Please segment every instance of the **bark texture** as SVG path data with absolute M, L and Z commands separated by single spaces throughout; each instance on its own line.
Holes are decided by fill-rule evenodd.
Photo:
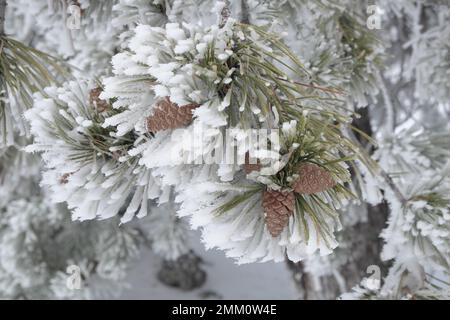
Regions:
M 7 3 L 7 0 L 0 0 L 0 35 L 3 35 L 4 33 L 5 15 Z

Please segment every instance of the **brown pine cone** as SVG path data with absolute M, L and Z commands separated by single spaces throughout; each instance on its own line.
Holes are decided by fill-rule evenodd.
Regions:
M 102 112 L 106 111 L 109 107 L 109 103 L 105 100 L 100 99 L 99 97 L 102 91 L 103 91 L 101 87 L 95 87 L 97 88 L 92 89 L 89 94 L 89 100 L 90 104 L 94 106 L 98 112 Z
M 295 197 L 293 191 L 284 191 L 268 190 L 263 193 L 262 205 L 266 214 L 265 222 L 269 231 L 272 237 L 276 237 L 280 235 L 284 228 L 288 225 L 289 217 L 293 214 L 294 208 Z
M 74 173 L 66 173 L 62 175 L 59 179 L 59 183 L 62 184 L 67 184 L 68 182 L 68 178 Z
M 334 187 L 336 184 L 332 176 L 328 171 L 317 165 L 312 163 L 305 163 L 299 166 L 298 173 L 299 177 L 292 185 L 295 192 L 302 194 L 312 194 L 324 191 L 325 190 Z
M 260 161 L 258 159 L 256 164 L 250 164 L 250 158 L 249 153 L 248 151 L 245 155 L 245 159 L 244 168 L 245 173 L 248 174 L 254 171 L 260 171 L 261 167 Z
M 165 130 L 170 129 L 174 129 L 182 127 L 187 125 L 191 123 L 193 116 L 192 111 L 199 106 L 196 104 L 191 104 L 180 106 L 170 101 L 169 96 L 156 102 L 155 109 L 153 115 L 147 118 L 147 130 L 154 133 Z

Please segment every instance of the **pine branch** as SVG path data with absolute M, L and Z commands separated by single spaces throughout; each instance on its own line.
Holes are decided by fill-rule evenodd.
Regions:
M 388 173 L 381 168 L 379 168 L 379 173 L 384 180 L 394 193 L 397 198 L 398 201 L 404 206 L 406 205 L 408 201 L 406 198 L 394 182 Z
M 386 117 L 385 117 L 387 130 L 391 133 L 393 132 L 396 126 L 395 111 L 395 109 L 393 103 L 391 99 L 392 94 L 388 91 L 388 88 L 386 84 L 386 80 L 379 70 L 377 74 L 378 79 L 385 104 L 386 110 Z
M 313 84 L 309 84 L 303 83 L 297 81 L 289 80 L 282 78 L 278 77 L 277 79 L 281 81 L 290 82 L 297 85 L 306 87 L 314 89 L 317 89 L 334 94 L 341 95 L 343 94 L 343 92 L 337 89 L 321 87 L 322 86 L 317 86 Z
M 394 193 L 398 201 L 404 206 L 406 205 L 408 201 L 406 198 L 392 179 L 389 175 L 385 170 L 378 166 L 377 168 L 378 172 L 378 173 L 384 180 Z M 360 150 L 364 150 L 364 146 L 363 145 L 356 137 L 352 130 L 347 130 L 348 133 L 354 142 L 354 143 L 359 145 L 360 149 Z

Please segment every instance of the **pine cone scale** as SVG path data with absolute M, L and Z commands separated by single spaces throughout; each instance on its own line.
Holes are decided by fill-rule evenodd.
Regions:
M 147 118 L 147 131 L 155 133 L 161 131 L 170 129 L 174 129 L 182 127 L 189 125 L 192 121 L 193 117 L 193 110 L 199 106 L 196 104 L 191 104 L 180 106 L 176 104 L 171 102 L 169 98 L 164 98 L 166 99 L 161 100 L 156 103 L 155 108 L 153 115 Z
M 244 168 L 245 173 L 248 174 L 254 171 L 260 171 L 261 169 L 261 165 L 258 159 L 256 164 L 251 164 L 250 161 L 250 156 L 248 151 L 245 155 L 245 159 Z
M 313 163 L 305 163 L 300 166 L 298 170 L 299 177 L 292 185 L 295 192 L 302 194 L 312 194 L 324 191 L 335 186 L 336 184 L 331 174 L 326 170 Z
M 265 222 L 270 234 L 274 237 L 278 237 L 287 225 L 289 221 L 289 217 L 292 215 L 294 206 L 294 193 L 290 191 L 284 191 L 268 190 L 263 192 L 263 207 L 266 214 Z
M 100 96 L 103 90 L 101 87 L 97 87 L 93 89 L 92 89 L 89 94 L 89 101 L 91 105 L 95 107 L 98 112 L 102 112 L 106 111 L 109 107 L 109 105 L 108 101 L 101 99 Z

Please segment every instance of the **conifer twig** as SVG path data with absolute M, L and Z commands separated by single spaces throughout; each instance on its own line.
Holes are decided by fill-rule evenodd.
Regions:
M 378 79 L 380 84 L 381 90 L 385 104 L 386 110 L 386 115 L 385 119 L 387 124 L 386 126 L 390 134 L 394 131 L 396 125 L 395 116 L 395 109 L 393 103 L 391 99 L 391 95 L 389 94 L 388 89 L 386 84 L 386 80 L 383 76 L 379 70 L 377 74 Z
M 388 173 L 382 168 L 379 166 L 377 166 L 377 170 L 378 174 L 382 177 L 385 182 L 394 193 L 394 194 L 397 199 L 402 205 L 402 206 L 406 206 L 406 205 L 408 201 L 399 188 L 395 183 Z M 361 143 L 355 136 L 352 130 L 347 130 L 347 131 L 349 135 L 352 139 L 359 147 L 362 150 L 364 150 L 364 146 Z
M 328 88 L 314 85 L 315 84 L 311 84 L 301 83 L 302 82 L 288 80 L 280 77 L 277 77 L 278 80 L 283 81 L 290 82 L 297 85 L 315 89 L 318 89 L 323 91 L 328 92 L 335 94 L 342 95 L 343 93 L 337 89 Z
M 384 169 L 380 168 L 379 167 L 379 172 L 381 176 L 390 188 L 394 193 L 397 199 L 402 205 L 404 207 L 405 207 L 408 201 L 406 198 L 395 183 L 394 182 L 390 176 Z

